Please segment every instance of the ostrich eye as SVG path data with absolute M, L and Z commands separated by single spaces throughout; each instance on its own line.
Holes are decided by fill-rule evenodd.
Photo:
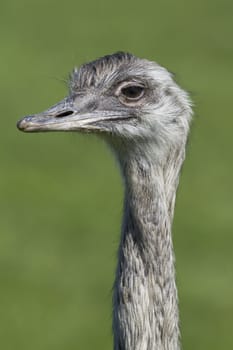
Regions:
M 130 85 L 132 86 L 128 86 L 121 89 L 121 94 L 129 100 L 137 100 L 141 98 L 144 94 L 144 87 L 137 85 Z

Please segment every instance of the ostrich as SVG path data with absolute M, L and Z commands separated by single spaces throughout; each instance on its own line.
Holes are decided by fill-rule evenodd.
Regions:
M 16 126 L 23 132 L 74 131 L 97 134 L 105 140 L 117 158 L 124 182 L 124 211 L 113 297 L 113 329 L 115 350 L 180 350 L 178 302 L 175 274 L 173 246 L 171 232 L 176 194 L 181 167 L 185 157 L 185 149 L 192 112 L 189 97 L 174 81 L 171 74 L 157 63 L 138 58 L 129 53 L 120 52 L 105 56 L 75 69 L 70 78 L 68 97 L 42 113 L 23 117 Z

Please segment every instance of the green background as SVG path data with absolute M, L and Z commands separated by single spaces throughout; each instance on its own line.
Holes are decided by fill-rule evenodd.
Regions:
M 191 93 L 195 106 L 195 116 L 177 201 L 174 229 L 174 237 L 180 305 L 182 342 L 184 349 L 233 349 L 233 188 L 232 141 L 233 127 L 232 104 L 233 80 L 233 0 L 194 0 L 106 1 L 2 0 L 0 10 L 0 39 L 1 45 L 0 84 L 1 102 L 0 173 L 0 348 L 6 350 L 112 349 L 111 322 L 111 297 L 122 208 L 122 188 L 117 166 L 103 143 L 95 137 L 76 134 L 22 134 L 15 128 L 16 121 L 24 115 L 41 111 L 67 95 L 65 79 L 73 66 L 119 50 L 125 50 L 160 63 L 176 74 L 178 82 Z

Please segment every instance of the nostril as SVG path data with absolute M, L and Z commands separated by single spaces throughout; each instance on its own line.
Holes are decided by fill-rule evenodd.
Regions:
M 57 118 L 65 117 L 73 114 L 73 111 L 69 110 L 67 111 L 65 111 L 60 113 L 55 116 Z

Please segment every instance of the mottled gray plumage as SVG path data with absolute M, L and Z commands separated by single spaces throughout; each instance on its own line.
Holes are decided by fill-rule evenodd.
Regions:
M 113 316 L 114 350 L 179 350 L 179 324 L 177 293 L 175 278 L 174 260 L 171 230 L 176 194 L 181 166 L 185 157 L 185 148 L 192 113 L 188 96 L 174 81 L 168 71 L 157 64 L 144 59 L 140 59 L 128 53 L 117 53 L 99 59 L 74 70 L 70 79 L 70 92 L 68 97 L 43 113 L 26 117 L 17 124 L 20 130 L 32 132 L 41 131 L 77 131 L 98 133 L 104 138 L 116 155 L 123 176 L 125 188 L 124 213 L 113 299 Z

